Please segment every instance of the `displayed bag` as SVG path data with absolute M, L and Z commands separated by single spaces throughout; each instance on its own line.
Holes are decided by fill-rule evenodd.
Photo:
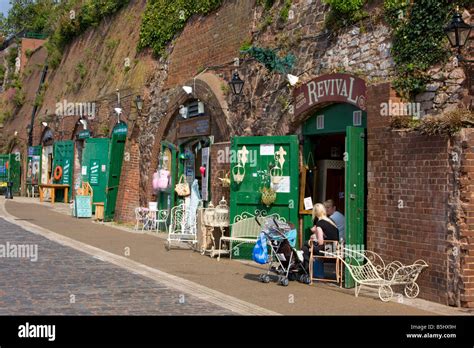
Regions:
M 264 233 L 261 233 L 257 241 L 252 253 L 252 259 L 256 262 L 260 264 L 266 264 L 268 261 L 268 252 L 267 248 L 266 237 Z
M 185 179 L 185 177 L 183 173 L 175 187 L 175 191 L 178 195 L 182 197 L 190 195 L 190 188 L 188 183 Z
M 155 191 L 158 190 L 167 190 L 169 186 L 170 173 L 169 171 L 164 169 L 160 169 L 159 171 L 154 173 L 153 178 L 153 188 Z

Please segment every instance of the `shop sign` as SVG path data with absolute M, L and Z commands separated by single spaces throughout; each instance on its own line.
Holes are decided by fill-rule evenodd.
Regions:
M 79 218 L 83 217 L 88 218 L 92 217 L 91 196 L 84 196 L 76 195 L 75 198 L 75 216 Z
M 90 138 L 91 135 L 89 130 L 84 130 L 80 131 L 77 135 L 77 139 L 85 139 Z
M 32 146 L 34 147 L 28 147 L 28 156 L 31 156 L 40 155 L 41 149 L 41 148 L 37 146 Z
M 99 182 L 99 166 L 98 161 L 93 161 L 90 170 L 90 184 L 93 185 L 97 185 Z
M 70 173 L 69 175 L 70 167 L 69 159 L 66 159 L 63 167 L 62 184 L 68 185 L 69 183 L 69 179 Z
M 122 122 L 116 126 L 115 127 L 113 131 L 113 134 L 120 135 L 125 134 L 126 136 L 128 129 L 128 128 L 126 124 Z
M 295 107 L 294 112 L 296 116 L 303 113 L 318 104 L 322 104 L 330 102 L 347 103 L 355 106 L 362 110 L 366 111 L 366 88 L 365 81 L 357 77 L 346 74 L 328 74 L 316 78 L 295 89 L 294 94 L 294 99 Z
M 179 121 L 178 123 L 177 136 L 179 138 L 185 138 L 197 136 L 204 136 L 210 134 L 210 116 L 200 116 L 191 119 Z

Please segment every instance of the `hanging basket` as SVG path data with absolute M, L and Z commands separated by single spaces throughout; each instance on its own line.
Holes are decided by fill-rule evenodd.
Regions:
M 266 205 L 268 207 L 272 205 L 275 202 L 277 194 L 275 190 L 272 188 L 265 187 L 261 189 L 260 188 L 261 195 L 262 193 L 261 199 L 262 203 Z

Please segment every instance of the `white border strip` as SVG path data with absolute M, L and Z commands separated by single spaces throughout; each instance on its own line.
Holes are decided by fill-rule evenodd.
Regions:
M 10 223 L 18 226 L 34 234 L 39 235 L 64 246 L 69 247 L 84 253 L 88 254 L 97 259 L 105 261 L 125 269 L 133 273 L 141 275 L 159 282 L 168 287 L 203 300 L 240 315 L 282 315 L 278 313 L 241 300 L 206 287 L 191 281 L 181 278 L 115 254 L 103 250 L 78 241 L 33 224 L 27 221 L 16 221 L 14 216 L 8 213 L 5 208 L 5 200 L 2 199 L 0 205 L 0 216 Z

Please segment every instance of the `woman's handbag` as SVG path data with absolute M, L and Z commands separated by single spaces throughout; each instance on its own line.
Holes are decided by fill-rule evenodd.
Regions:
M 169 171 L 164 169 L 160 169 L 158 172 L 154 173 L 153 180 L 153 188 L 156 190 L 164 190 L 168 189 L 169 185 L 169 181 L 170 175 Z
M 182 174 L 177 185 L 175 187 L 175 191 L 178 195 L 182 197 L 190 195 L 190 188 L 188 182 L 187 183 L 183 174 Z

